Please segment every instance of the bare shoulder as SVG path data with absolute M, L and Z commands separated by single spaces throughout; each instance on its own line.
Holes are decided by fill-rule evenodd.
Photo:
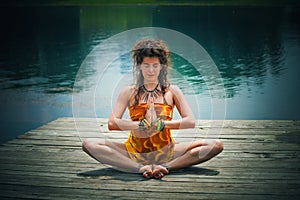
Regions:
M 179 104 L 178 103 L 182 104 L 183 101 L 184 103 L 185 99 L 184 95 L 182 91 L 179 87 L 180 86 L 174 85 L 170 85 L 170 87 L 169 88 L 172 94 L 172 98 L 174 99 L 175 104 Z
M 181 89 L 176 85 L 171 85 L 170 84 L 169 89 L 173 94 L 173 95 L 177 96 L 175 95 L 181 95 L 182 93 Z
M 172 106 L 177 102 L 179 101 L 177 100 L 182 98 L 182 93 L 180 89 L 177 85 L 170 85 L 166 91 L 165 96 L 164 96 L 169 105 L 173 105 Z
M 131 93 L 135 91 L 135 86 L 131 85 L 124 87 L 121 92 L 122 93 Z
M 128 86 L 124 87 L 120 93 L 119 98 L 120 99 L 121 99 L 125 102 L 126 100 L 127 104 L 128 105 L 132 105 L 134 100 L 134 96 L 136 95 L 137 91 L 135 86 L 133 85 Z
M 126 99 L 126 101 L 130 100 L 130 98 L 133 94 L 135 91 L 135 90 L 134 86 L 128 86 L 124 87 L 121 91 L 119 95 L 119 98 L 124 99 Z
M 120 95 L 127 96 L 125 97 L 130 97 L 131 96 L 134 91 L 135 93 L 135 87 L 133 85 L 129 85 L 129 86 L 124 87 L 120 93 Z

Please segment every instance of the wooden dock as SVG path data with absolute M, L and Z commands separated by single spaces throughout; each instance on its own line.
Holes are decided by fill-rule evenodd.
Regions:
M 175 140 L 180 141 L 209 138 L 212 132 L 224 142 L 224 151 L 217 157 L 203 164 L 173 172 L 160 180 L 152 179 L 148 180 L 143 178 L 140 174 L 129 174 L 116 171 L 91 159 L 81 149 L 81 142 L 73 118 L 60 118 L 41 127 L 31 131 L 11 141 L 0 146 L 1 161 L 0 166 L 1 172 L 0 177 L 0 199 L 113 199 L 231 199 L 253 200 L 260 199 L 296 199 L 300 194 L 300 121 L 225 121 L 221 130 L 217 128 L 212 121 L 199 121 L 199 125 L 194 133 L 184 131 L 174 134 Z M 99 129 L 91 125 L 91 119 L 84 118 L 75 120 L 81 124 L 80 133 L 81 137 L 99 137 Z M 127 137 L 125 133 L 111 132 L 101 135 L 113 140 L 124 141 Z M 102 130 L 106 130 L 106 119 L 96 119 Z

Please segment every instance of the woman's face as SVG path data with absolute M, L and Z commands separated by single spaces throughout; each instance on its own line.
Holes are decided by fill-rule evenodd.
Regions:
M 144 57 L 143 61 L 141 64 L 141 68 L 142 74 L 144 78 L 144 84 L 151 83 L 157 84 L 158 82 L 158 77 L 162 68 L 161 63 L 160 65 L 159 58 L 157 57 Z

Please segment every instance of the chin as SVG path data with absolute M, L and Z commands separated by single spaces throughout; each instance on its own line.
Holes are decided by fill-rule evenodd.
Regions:
M 149 80 L 158 80 L 158 77 L 154 76 L 149 76 L 149 78 L 148 76 Z

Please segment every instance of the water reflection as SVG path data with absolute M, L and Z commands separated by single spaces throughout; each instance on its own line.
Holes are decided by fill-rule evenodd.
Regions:
M 283 66 L 285 58 L 284 53 L 285 49 L 284 42 L 287 36 L 287 31 L 299 31 L 297 24 L 292 24 L 292 20 L 297 11 L 279 7 L 259 7 L 255 8 L 233 7 L 150 7 L 71 7 L 65 8 L 59 7 L 51 8 L 47 7 L 39 8 L 11 8 L 11 10 L 2 10 L 2 19 L 10 15 L 11 21 L 5 23 L 10 29 L 1 33 L 4 40 L 4 48 L 1 48 L 1 89 L 31 87 L 35 90 L 41 90 L 52 93 L 71 92 L 75 77 L 80 64 L 88 53 L 103 40 L 115 34 L 135 27 L 148 26 L 165 27 L 179 31 L 190 36 L 199 42 L 209 53 L 219 68 L 225 83 L 227 91 L 227 97 L 233 97 L 240 90 L 240 86 L 262 86 L 268 74 L 279 77 L 283 72 Z M 198 93 L 204 92 L 201 88 L 203 80 L 190 65 L 174 57 L 174 69 L 182 72 L 195 86 L 199 84 Z M 293 39 L 299 42 L 299 35 Z
M 280 76 L 283 72 L 283 63 L 285 58 L 283 42 L 286 38 L 286 26 L 289 26 L 290 21 L 288 21 L 291 16 L 286 8 L 274 7 L 259 7 L 255 8 L 243 7 L 196 7 L 190 8 L 170 7 L 168 8 L 161 8 L 160 12 L 156 15 L 154 20 L 157 26 L 162 26 L 167 23 L 169 27 L 186 33 L 195 39 L 202 45 L 203 45 L 213 58 L 222 74 L 227 92 L 228 97 L 233 97 L 240 90 L 240 86 L 256 85 L 259 86 L 263 85 L 268 74 L 275 76 Z M 171 13 L 177 13 L 176 21 Z M 189 12 L 195 15 L 184 14 Z

